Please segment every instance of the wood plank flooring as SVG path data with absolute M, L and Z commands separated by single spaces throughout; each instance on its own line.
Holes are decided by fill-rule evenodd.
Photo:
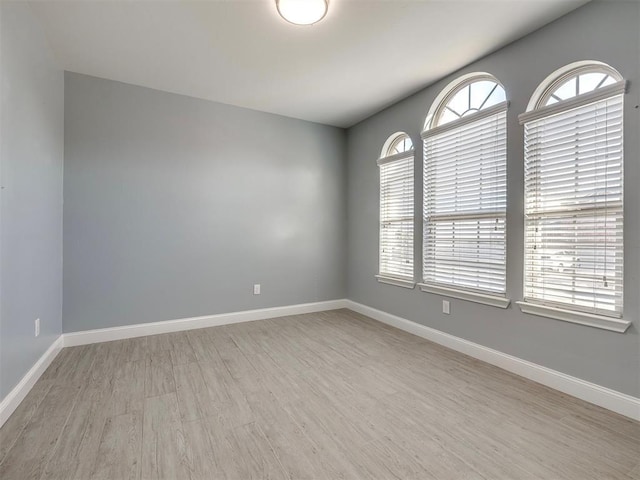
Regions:
M 640 424 L 347 310 L 334 311 L 97 344 L 64 349 L 0 431 L 0 476 L 1 480 L 46 479 L 398 479 L 489 479 L 640 479 Z

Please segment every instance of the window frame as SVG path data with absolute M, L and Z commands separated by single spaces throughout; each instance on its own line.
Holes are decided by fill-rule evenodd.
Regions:
M 507 188 L 506 173 L 507 166 L 506 143 L 507 126 L 506 113 L 509 103 L 506 99 L 506 92 L 503 85 L 493 75 L 482 72 L 477 72 L 460 77 L 449 84 L 435 99 L 426 118 L 422 135 L 425 152 L 423 160 L 423 168 L 426 176 L 428 158 L 426 152 L 427 139 L 451 130 L 456 130 L 470 124 L 477 123 L 494 116 L 498 117 L 504 112 L 504 123 L 496 127 L 504 131 L 505 144 L 504 163 L 505 176 L 504 185 L 505 193 Z M 510 303 L 507 293 L 507 250 L 506 224 L 507 216 L 507 209 L 505 200 L 504 212 L 498 216 L 503 219 L 504 229 L 503 243 L 504 247 L 504 257 L 502 270 L 504 281 L 504 290 L 500 292 L 461 286 L 453 283 L 427 282 L 426 267 L 427 230 L 432 223 L 427 217 L 426 199 L 427 193 L 427 181 L 424 177 L 425 189 L 423 193 L 423 235 L 424 239 L 422 249 L 422 281 L 419 285 L 421 291 L 465 300 L 501 308 L 507 308 Z M 462 116 L 455 120 L 439 124 L 440 120 L 444 111 L 455 95 L 468 86 L 480 81 L 491 81 L 497 85 L 487 96 L 484 102 L 491 97 L 496 87 L 500 87 L 504 91 L 505 100 L 490 106 Z M 478 211 L 474 217 L 480 220 L 485 212 Z M 451 216 L 468 217 L 468 212 L 457 214 L 451 214 Z
M 528 104 L 527 111 L 519 116 L 520 123 L 524 125 L 548 118 L 611 99 L 626 92 L 626 82 L 620 73 L 610 66 L 600 62 L 585 61 L 572 63 L 557 70 L 547 77 L 537 88 Z M 584 308 L 563 302 L 532 298 L 526 298 L 527 290 L 534 287 L 527 283 L 527 230 L 531 224 L 526 213 L 527 191 L 525 188 L 524 195 L 525 206 L 524 224 L 523 289 L 523 300 L 516 302 L 524 313 L 556 319 L 622 333 L 631 325 L 631 321 L 623 318 L 623 303 L 619 311 L 607 314 L 596 311 L 591 312 Z M 617 82 L 612 85 L 597 87 L 591 91 L 576 95 L 547 105 L 548 100 L 567 80 L 588 73 L 602 73 L 610 76 Z M 624 221 L 624 101 L 622 96 L 621 103 L 621 141 L 620 164 L 622 169 L 621 176 L 621 220 Z M 622 304 L 624 292 L 624 229 L 621 225 L 622 245 L 622 262 L 620 299 Z M 563 211 L 569 213 L 575 209 L 568 206 L 563 210 L 546 214 L 553 215 Z M 594 208 L 594 212 L 606 210 L 608 206 Z M 526 145 L 527 139 L 526 128 L 523 134 Z M 538 213 L 536 217 L 546 215 Z M 527 160 L 525 151 L 525 166 Z M 540 275 L 545 276 L 542 270 Z
M 415 288 L 415 251 L 414 253 L 415 242 L 415 149 L 410 136 L 404 132 L 396 132 L 388 137 L 382 149 L 380 157 L 377 161 L 379 172 L 379 187 L 380 191 L 379 204 L 379 234 L 378 257 L 378 272 L 374 277 L 381 283 L 411 289 Z M 384 206 L 382 169 L 384 165 L 389 165 L 400 162 L 407 162 L 410 164 L 411 178 L 411 199 L 412 203 L 411 230 L 411 276 L 398 275 L 388 271 L 384 271 L 382 267 L 383 241 L 383 232 L 385 220 L 383 218 Z M 410 146 L 407 150 L 393 153 L 399 143 L 409 140 Z M 408 220 L 392 220 L 386 219 L 386 222 L 403 222 L 407 224 Z

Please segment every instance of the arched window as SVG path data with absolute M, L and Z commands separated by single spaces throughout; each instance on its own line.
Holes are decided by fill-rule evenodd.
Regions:
M 410 137 L 405 133 L 399 132 L 390 136 L 383 148 L 378 162 L 380 173 L 380 228 L 379 273 L 377 277 L 380 282 L 411 288 L 415 285 L 413 281 L 414 275 L 413 264 L 414 198 L 414 160 L 413 147 Z
M 381 158 L 389 157 L 394 155 L 399 154 L 413 150 L 413 146 L 412 142 L 410 138 L 407 134 L 403 133 L 398 133 L 391 136 L 385 143 L 385 145 L 381 154 Z
M 524 302 L 520 302 L 523 311 L 624 332 L 630 322 L 622 321 L 623 305 L 623 102 L 625 83 L 621 75 L 608 65 L 596 62 L 579 62 L 560 69 L 547 78 L 535 92 L 529 104 L 529 110 L 520 116 L 525 132 L 525 257 Z
M 424 206 L 423 279 L 422 290 L 507 308 L 509 301 L 506 297 L 506 114 L 508 105 L 504 88 L 493 76 L 481 73 L 460 78 L 448 86 L 436 99 L 430 110 L 422 137 L 424 141 Z
M 506 94 L 504 89 L 491 75 L 475 74 L 470 77 L 456 83 L 455 87 L 445 94 L 443 98 L 436 100 L 435 110 L 431 116 L 429 128 L 431 128 L 449 123 L 475 113 L 489 108 L 506 101 Z
M 528 108 L 529 111 L 560 102 L 616 84 L 623 80 L 619 73 L 606 64 L 580 62 L 576 64 L 572 64 L 570 70 L 562 69 L 545 80 L 534 94 Z

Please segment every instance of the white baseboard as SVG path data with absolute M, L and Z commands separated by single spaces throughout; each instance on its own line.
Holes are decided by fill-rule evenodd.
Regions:
M 59 353 L 63 346 L 63 337 L 59 336 L 20 381 L 0 403 L 0 428 L 16 409 L 32 388 L 40 377 Z
M 76 332 L 68 333 L 59 336 L 49 348 L 9 394 L 0 403 L 0 428 L 4 424 L 26 396 L 63 347 L 75 346 L 143 336 L 182 331 L 273 318 L 346 308 L 347 301 L 343 299 L 268 308 L 172 320 L 141 324 Z
M 382 322 L 465 354 L 554 389 L 634 419 L 640 421 L 640 399 L 548 368 L 463 339 L 417 323 L 347 299 L 345 307 Z
M 82 345 L 135 337 L 217 326 L 294 315 L 346 308 L 478 359 L 578 398 L 640 421 L 640 399 L 612 390 L 492 349 L 350 300 L 339 299 L 328 301 L 205 316 L 69 333 L 61 335 L 49 348 L 9 394 L 0 403 L 0 427 L 5 423 L 63 347 Z
M 163 321 L 100 329 L 67 333 L 63 335 L 65 347 L 89 344 L 166 333 L 218 326 L 251 321 L 332 310 L 346 307 L 346 299 L 335 300 L 285 306 L 243 311 Z

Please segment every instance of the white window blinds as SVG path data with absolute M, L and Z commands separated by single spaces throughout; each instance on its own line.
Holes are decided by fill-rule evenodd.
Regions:
M 623 302 L 623 95 L 619 93 L 587 104 L 573 104 L 563 110 L 553 109 L 546 116 L 544 108 L 527 114 L 534 118 L 525 122 L 525 301 L 597 314 L 621 317 Z
M 379 271 L 381 276 L 410 280 L 414 278 L 413 265 L 414 197 L 414 161 L 413 150 L 381 159 L 378 162 L 380 169 L 380 234 Z
M 424 145 L 424 211 L 423 276 L 425 283 L 493 293 L 504 294 L 506 289 L 506 117 L 507 101 L 491 108 L 423 133 Z

